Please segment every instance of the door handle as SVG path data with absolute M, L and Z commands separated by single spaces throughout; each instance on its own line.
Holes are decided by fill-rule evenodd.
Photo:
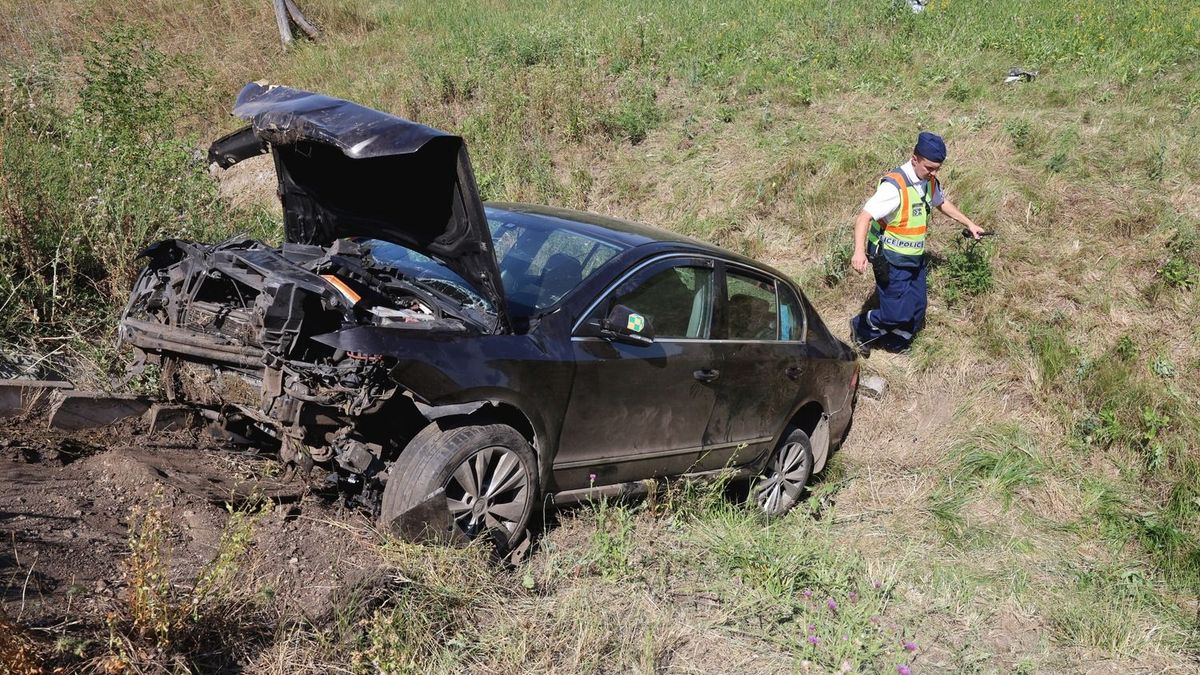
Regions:
M 804 370 L 803 366 L 796 365 L 792 365 L 785 369 L 785 375 L 790 379 L 794 380 L 798 380 L 802 374 Z
M 719 370 L 710 368 L 705 368 L 694 371 L 693 375 L 696 380 L 707 383 L 716 380 L 719 376 Z

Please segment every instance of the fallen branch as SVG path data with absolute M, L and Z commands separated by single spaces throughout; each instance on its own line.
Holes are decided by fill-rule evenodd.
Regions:
M 315 40 L 319 38 L 320 34 L 316 27 L 306 19 L 293 0 L 283 0 L 288 13 L 293 22 L 303 31 L 307 34 L 309 38 Z
M 295 23 L 310 39 L 315 40 L 321 35 L 317 29 L 304 15 L 293 0 L 272 0 L 275 14 L 282 44 L 286 48 L 290 47 L 294 41 L 291 24 Z
M 284 0 L 273 0 L 275 14 L 282 44 L 286 48 L 291 46 L 294 40 L 290 26 Z

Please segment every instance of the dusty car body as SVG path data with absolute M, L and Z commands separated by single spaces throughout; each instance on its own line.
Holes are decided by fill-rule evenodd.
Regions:
M 202 407 L 214 418 L 275 440 L 282 460 L 307 471 L 320 468 L 345 496 L 394 523 L 416 513 L 423 523 L 447 513 L 444 528 L 475 536 L 487 531 L 506 547 L 520 540 L 541 498 L 570 499 L 658 477 L 732 470 L 761 478 L 755 491 L 760 506 L 769 515 L 785 512 L 844 437 L 851 420 L 858 371 L 854 353 L 827 331 L 799 288 L 783 274 L 735 254 L 668 232 L 591 214 L 525 205 L 480 203 L 464 142 L 455 136 L 340 100 L 278 86 L 250 84 L 240 94 L 233 112 L 251 125 L 213 143 L 209 159 L 223 167 L 268 151 L 274 156 L 286 242 L 278 247 L 240 238 L 212 245 L 170 239 L 153 245 L 122 319 L 120 333 L 145 362 L 160 364 L 167 396 Z

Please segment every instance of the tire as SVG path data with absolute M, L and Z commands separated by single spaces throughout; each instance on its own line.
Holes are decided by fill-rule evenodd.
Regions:
M 537 462 L 529 443 L 512 427 L 500 424 L 443 427 L 436 422 L 426 427 L 411 440 L 391 467 L 382 497 L 380 521 L 387 528 L 396 517 L 418 505 L 439 488 L 444 488 L 447 508 L 457 527 L 469 538 L 488 534 L 502 551 L 515 547 L 524 537 L 537 502 Z
M 810 439 L 803 430 L 794 429 L 786 434 L 764 468 L 762 476 L 755 482 L 750 495 L 761 512 L 768 517 L 777 517 L 785 514 L 798 503 L 812 474 L 814 463 Z

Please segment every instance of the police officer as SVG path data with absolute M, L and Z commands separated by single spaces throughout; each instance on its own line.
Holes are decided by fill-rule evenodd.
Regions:
M 855 220 L 854 231 L 854 249 L 850 264 L 857 273 L 863 273 L 870 261 L 876 280 L 879 308 L 867 311 L 851 319 L 852 336 L 859 349 L 867 354 L 872 347 L 901 352 L 909 347 L 914 336 L 923 326 L 927 302 L 925 241 L 930 210 L 934 208 L 966 227 L 976 240 L 985 232 L 945 197 L 937 175 L 946 156 L 945 142 L 938 135 L 924 131 L 919 134 L 910 161 L 884 174 L 874 195 L 868 200 Z

